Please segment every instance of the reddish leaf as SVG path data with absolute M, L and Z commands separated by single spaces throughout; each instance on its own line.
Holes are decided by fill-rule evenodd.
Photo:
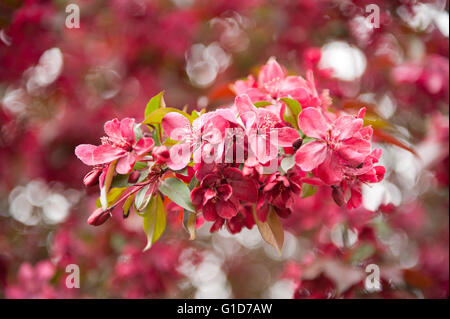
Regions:
M 380 129 L 374 128 L 374 136 L 376 136 L 382 140 L 383 141 L 389 144 L 395 145 L 410 152 L 416 156 L 419 157 L 415 150 L 405 144 L 393 136 L 386 132 Z
M 255 221 L 262 237 L 265 241 L 276 249 L 281 256 L 281 252 L 284 240 L 284 231 L 281 222 L 273 208 L 270 209 L 266 222 L 261 222 L 258 218 L 256 212 L 255 206 L 254 205 L 253 213 Z

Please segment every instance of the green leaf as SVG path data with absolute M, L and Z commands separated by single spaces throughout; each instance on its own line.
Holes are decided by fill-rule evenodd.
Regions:
M 165 106 L 164 98 L 163 97 L 164 91 L 163 91 L 158 94 L 150 99 L 150 100 L 147 104 L 145 111 L 145 118 L 147 118 L 151 113 L 160 108 L 164 108 Z
M 280 165 L 283 170 L 283 171 L 287 173 L 293 166 L 294 168 L 295 162 L 295 156 L 289 156 L 291 157 L 286 157 L 282 160 Z
M 315 141 L 316 139 L 308 137 L 304 137 L 302 142 L 302 146 L 312 141 Z
M 150 185 L 147 185 L 137 192 L 135 198 L 135 206 L 137 211 L 140 211 L 144 209 L 147 205 L 150 199 L 150 195 L 147 195 L 147 193 L 150 187 Z
M 190 192 L 188 186 L 184 182 L 177 178 L 171 177 L 166 179 L 161 183 L 159 187 L 159 191 L 171 199 L 175 203 L 181 207 L 191 212 L 195 212 L 195 209 L 192 204 L 190 197 Z
M 150 169 L 146 169 L 146 170 L 141 171 L 141 173 L 138 179 L 137 183 L 139 183 L 145 180 L 150 172 Z
M 146 162 L 141 161 L 137 161 L 134 166 L 133 169 L 134 170 L 140 170 L 148 167 L 148 163 Z
M 297 100 L 289 98 L 281 98 L 281 99 L 287 106 L 291 111 L 294 116 L 297 117 L 301 113 L 302 109 L 301 105 L 300 104 Z
M 273 104 L 267 101 L 260 101 L 252 103 L 258 108 L 263 107 L 270 105 L 271 105 Z
M 289 98 L 282 98 L 281 100 L 286 104 L 287 108 L 284 113 L 284 117 L 287 122 L 293 125 L 293 127 L 294 127 L 298 129 L 299 128 L 298 123 L 298 116 L 302 110 L 300 103 L 296 100 Z
M 301 197 L 304 198 L 306 198 L 312 196 L 316 193 L 317 189 L 317 187 L 313 185 L 305 183 L 302 186 L 302 193 Z
M 173 140 L 169 137 L 167 137 L 164 142 L 163 144 L 166 146 L 172 146 L 180 142 Z
M 204 109 L 200 112 L 199 112 L 195 110 L 192 111 L 191 116 L 192 120 L 194 120 L 199 117 L 204 113 Z
M 143 251 L 145 251 L 151 248 L 152 245 L 160 238 L 166 227 L 166 216 L 163 202 L 159 194 L 154 196 L 147 207 L 146 212 L 145 210 L 143 225 L 144 231 L 147 236 L 147 244 Z
M 151 125 L 152 131 L 152 137 L 155 143 L 155 146 L 161 146 L 162 131 L 161 124 L 157 124 L 155 123 Z
M 129 196 L 123 205 L 123 217 L 126 218 L 130 215 L 129 214 L 130 208 L 134 200 L 134 195 L 130 195 L 132 196 Z
M 124 187 L 120 188 L 112 188 L 105 197 L 106 203 L 106 208 L 104 208 L 104 210 L 107 208 L 112 206 L 121 196 L 127 189 L 127 187 Z M 97 199 L 96 203 L 97 207 L 103 207 L 101 201 L 101 197 Z
M 164 108 L 157 109 L 147 116 L 143 122 L 145 124 L 160 124 L 162 120 L 165 115 L 171 112 L 176 112 L 181 114 L 187 118 L 192 123 L 192 119 L 190 115 L 185 112 L 182 111 L 174 108 L 166 108 L 168 107 Z
M 143 135 L 142 131 L 140 127 L 141 127 L 141 126 L 140 122 L 139 124 L 135 124 L 133 130 L 135 135 L 135 139 L 136 141 L 140 140 L 143 136 Z
M 125 175 L 117 174 L 113 179 L 111 185 L 111 187 L 116 188 L 120 188 L 128 186 L 128 184 L 129 174 L 123 174 Z
M 191 191 L 197 186 L 198 182 L 197 178 L 194 176 L 196 175 L 192 176 L 191 181 L 189 183 L 188 187 Z

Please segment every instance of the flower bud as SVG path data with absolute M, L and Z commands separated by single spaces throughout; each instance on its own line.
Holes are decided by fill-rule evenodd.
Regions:
M 94 169 L 92 170 L 86 174 L 83 180 L 83 184 L 84 183 L 86 187 L 93 186 L 97 184 L 98 184 L 98 178 L 101 172 L 101 170 L 99 169 Z
M 332 186 L 333 191 L 332 192 L 332 196 L 336 204 L 341 207 L 342 206 L 345 204 L 345 200 L 344 195 L 341 188 L 336 186 Z
M 111 217 L 111 211 L 110 209 L 103 211 L 103 209 L 101 208 L 97 208 L 89 217 L 87 222 L 91 225 L 96 226 L 102 225 L 107 220 Z
M 304 139 L 300 138 L 296 140 L 295 140 L 293 144 L 293 146 L 294 152 L 298 150 L 301 147 L 303 140 Z
M 133 184 L 137 182 L 140 176 L 140 172 L 138 171 L 135 171 L 131 172 L 128 179 L 128 183 L 129 183 Z

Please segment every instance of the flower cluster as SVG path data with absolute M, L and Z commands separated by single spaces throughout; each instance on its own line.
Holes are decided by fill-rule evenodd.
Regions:
M 85 185 L 99 184 L 101 193 L 97 209 L 87 221 L 93 225 L 103 224 L 121 202 L 124 218 L 133 210 L 144 217 L 144 228 L 148 237 L 148 247 L 159 238 L 165 227 L 165 196 L 184 210 L 186 228 L 194 238 L 196 226 L 205 221 L 212 222 L 211 233 L 225 226 L 231 233 L 240 232 L 243 227 L 251 228 L 256 223 L 264 239 L 279 249 L 283 242 L 283 232 L 280 220 L 296 213 L 298 199 L 313 195 L 317 186 L 332 187 L 332 197 L 338 206 L 346 205 L 348 209 L 358 208 L 362 202 L 361 184 L 380 182 L 384 178 L 385 167 L 376 164 L 381 156 L 381 149 L 372 149 L 372 127 L 364 125 L 365 108 L 361 108 L 355 116 L 334 108 L 326 90 L 318 94 L 311 70 L 306 79 L 300 76 L 288 76 L 286 70 L 272 57 L 260 70 L 257 79 L 252 76 L 234 83 L 232 87 L 236 95 L 234 103 L 210 112 L 194 111 L 190 113 L 166 107 L 162 93 L 151 99 L 146 108 L 144 120 L 141 124 L 130 118 L 108 121 L 103 128 L 107 136 L 102 138 L 100 147 L 83 143 L 75 149 L 75 153 L 82 162 L 93 167 L 84 179 Z

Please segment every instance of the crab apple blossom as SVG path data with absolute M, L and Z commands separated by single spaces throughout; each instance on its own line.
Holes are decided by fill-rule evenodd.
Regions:
M 192 190 L 191 195 L 192 202 L 202 213 L 205 220 L 214 222 L 210 232 L 218 230 L 225 222 L 230 223 L 230 220 L 237 215 L 240 208 L 240 201 L 254 204 L 257 200 L 257 186 L 256 182 L 249 178 L 244 176 L 241 171 L 233 167 L 225 167 L 217 170 L 207 175 L 200 181 L 200 185 Z
M 291 214 L 295 197 L 300 196 L 302 188 L 302 178 L 305 174 L 302 172 L 292 172 L 286 175 L 282 175 L 280 172 L 276 172 L 267 177 L 263 184 L 257 208 L 258 208 L 257 213 L 258 217 L 261 221 L 265 221 L 269 212 L 269 205 L 273 206 L 277 214 L 281 217 L 287 217 Z
M 148 0 L 77 1 L 81 15 L 80 29 L 66 27 L 63 1 L 0 1 L 0 297 L 13 298 L 369 298 L 449 298 L 449 126 L 449 88 L 448 1 L 434 0 L 395 1 L 375 0 L 355 1 L 183 0 Z M 371 292 L 365 287 L 366 265 L 379 265 L 381 291 Z M 79 264 L 81 283 L 79 290 L 66 288 L 67 265 Z M 377 8 L 376 20 L 367 8 Z M 102 128 L 107 120 L 111 129 Z
M 277 114 L 263 108 L 256 108 L 248 95 L 244 94 L 236 97 L 234 104 L 240 117 L 243 121 L 246 134 L 247 134 L 249 146 L 256 158 L 263 164 L 278 157 L 278 148 L 283 147 L 292 147 L 293 143 L 300 137 L 299 133 L 294 128 L 286 126 Z
M 199 162 L 211 152 L 205 152 L 203 148 L 214 149 L 213 160 L 220 159 L 224 150 L 224 141 L 226 129 L 232 127 L 236 122 L 236 118 L 233 112 L 228 109 L 221 109 L 216 111 L 204 114 L 193 121 L 192 126 L 187 118 L 181 114 L 175 112 L 171 112 L 164 116 L 161 123 L 164 133 L 173 140 L 181 142 L 170 148 L 170 160 L 168 163 L 169 168 L 176 170 L 180 170 L 187 166 L 193 153 L 195 162 Z
M 306 80 L 300 76 L 288 76 L 286 70 L 272 56 L 261 69 L 258 74 L 257 81 L 253 76 L 249 76 L 247 80 L 240 80 L 234 83 L 233 88 L 237 95 L 243 94 L 247 94 L 253 102 L 264 101 L 276 101 L 281 98 L 288 97 L 298 100 L 303 107 L 318 107 L 322 105 L 322 100 L 317 92 L 312 71 L 307 72 Z
M 365 110 L 361 109 L 357 117 L 349 115 L 343 115 L 333 118 L 331 114 L 327 114 L 316 108 L 306 108 L 299 116 L 299 126 L 305 135 L 315 140 L 301 146 L 295 154 L 295 160 L 297 164 L 302 170 L 307 171 L 315 170 L 317 176 L 323 180 L 326 184 L 333 185 L 339 183 L 342 179 L 344 175 L 345 167 L 356 168 L 364 163 L 364 161 L 371 151 L 371 145 L 370 140 L 372 136 L 372 129 L 369 127 L 363 127 L 363 118 Z
M 78 145 L 74 152 L 80 160 L 87 165 L 93 166 L 107 164 L 117 160 L 116 171 L 120 174 L 126 174 L 131 172 L 133 167 L 137 160 L 141 158 L 152 149 L 154 142 L 152 138 L 148 137 L 143 137 L 137 140 L 134 128 L 135 120 L 130 118 L 125 118 L 120 121 L 116 119 L 105 123 L 104 128 L 107 137 L 102 138 L 102 145 L 98 146 L 87 144 Z
M 144 228 L 148 236 L 157 233 L 156 239 L 148 237 L 148 248 L 160 236 L 165 227 L 165 210 L 176 211 L 182 208 L 183 224 L 193 239 L 196 227 L 201 227 L 205 221 L 211 223 L 210 232 L 216 232 L 224 226 L 232 235 L 257 224 L 263 238 L 279 250 L 282 244 L 282 225 L 279 219 L 288 220 L 297 213 L 305 197 L 313 196 L 317 187 L 331 186 L 333 191 L 329 195 L 340 207 L 346 203 L 349 210 L 362 205 L 362 185 L 382 181 L 385 171 L 383 166 L 375 166 L 381 155 L 381 149 L 371 150 L 372 127 L 363 125 L 365 107 L 355 116 L 328 111 L 331 101 L 320 103 L 311 73 L 307 74 L 308 82 L 298 76 L 287 76 L 285 69 L 272 58 L 262 67 L 255 87 L 237 95 L 232 104 L 207 112 L 187 112 L 165 108 L 165 103 L 153 104 L 162 100 L 162 93 L 151 99 L 147 107 L 145 120 L 139 124 L 130 118 L 108 121 L 105 125 L 106 137 L 102 139 L 102 145 L 98 146 L 82 144 L 74 152 L 86 164 L 95 166 L 85 178 L 85 185 L 91 185 L 99 177 L 101 189 L 100 208 L 94 209 L 87 222 L 95 227 L 105 223 L 120 204 L 126 219 L 132 210 L 144 217 Z M 252 95 L 256 90 L 265 94 L 268 101 L 255 105 Z M 289 96 L 290 102 L 298 104 L 288 106 L 280 102 L 283 96 Z M 235 91 L 251 82 L 235 82 Z M 268 235 L 265 227 L 275 234 Z M 291 117 L 288 122 L 286 116 L 290 111 Z M 143 128 L 150 130 L 143 135 Z M 307 191 L 303 194 L 305 183 Z

